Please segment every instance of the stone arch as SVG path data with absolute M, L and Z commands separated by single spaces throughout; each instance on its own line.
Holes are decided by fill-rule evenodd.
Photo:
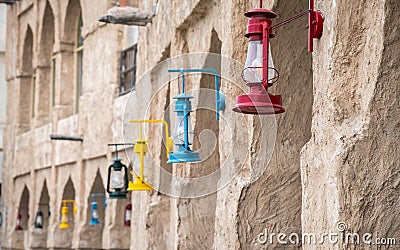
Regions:
M 66 42 L 71 43 L 75 43 L 75 41 L 78 25 L 79 19 L 82 14 L 82 12 L 81 5 L 79 0 L 69 0 L 66 12 L 65 20 L 64 24 L 63 41 Z
M 45 10 L 42 19 L 42 25 L 40 37 L 39 50 L 38 64 L 36 72 L 38 83 L 36 96 L 37 101 L 36 110 L 38 125 L 46 123 L 49 121 L 50 108 L 50 104 L 53 104 L 53 96 L 55 81 L 55 60 L 52 60 L 55 37 L 55 29 L 54 14 L 49 1 L 46 1 Z
M 48 190 L 46 181 L 44 181 L 43 187 L 40 196 L 38 206 L 38 210 L 40 210 L 43 212 L 44 216 L 43 225 L 43 229 L 47 228 L 49 224 L 50 208 L 49 206 L 50 198 Z
M 63 32 L 62 35 L 62 60 L 63 70 L 61 73 L 61 78 L 60 87 L 63 91 L 60 92 L 60 105 L 64 105 L 67 109 L 65 113 L 66 116 L 74 114 L 74 106 L 76 111 L 76 109 L 78 98 L 77 98 L 79 91 L 77 87 L 77 82 L 78 76 L 77 69 L 79 65 L 77 65 L 80 61 L 78 60 L 76 51 L 77 45 L 77 35 L 80 31 L 79 24 L 82 19 L 82 12 L 81 5 L 79 0 L 69 0 L 66 12 Z
M 29 215 L 30 217 L 29 208 L 29 201 L 30 197 L 28 188 L 25 184 L 25 186 L 21 195 L 20 201 L 19 203 L 17 216 L 19 212 L 21 215 L 21 226 L 23 229 L 24 230 L 28 230 L 29 224 Z
M 38 203 L 34 204 L 34 208 L 36 209 L 35 214 L 32 214 L 34 222 L 34 226 L 36 223 L 36 219 L 39 211 L 43 212 L 42 213 L 42 228 L 34 228 L 31 235 L 30 246 L 31 249 L 46 249 L 47 247 L 48 228 L 49 226 L 50 209 L 49 205 L 50 199 L 46 181 L 45 179 L 42 187 L 39 198 Z
M 55 221 L 55 226 L 54 239 L 53 237 L 54 243 L 54 248 L 63 249 L 71 249 L 72 245 L 73 236 L 73 232 L 75 228 L 75 217 L 77 214 L 74 215 L 74 207 L 72 203 L 66 203 L 67 209 L 68 207 L 67 221 L 69 225 L 69 228 L 59 228 L 62 220 L 62 210 L 63 204 L 62 200 L 72 200 L 76 202 L 75 197 L 76 199 L 76 193 L 74 185 L 70 175 L 68 178 L 66 178 L 66 182 L 62 181 L 61 186 L 65 182 L 63 190 L 62 197 L 59 201 L 57 208 L 58 209 Z M 78 211 L 79 212 L 80 207 L 76 203 Z
M 64 188 L 62 199 L 63 200 L 75 200 L 76 195 L 75 192 L 75 188 L 71 178 L 70 176 Z M 68 223 L 69 223 L 71 228 L 73 228 L 75 222 L 74 218 L 75 218 L 73 211 L 73 204 L 69 203 L 67 203 L 68 210 L 69 210 L 67 218 L 68 218 Z M 60 209 L 60 215 L 61 213 L 61 207 Z M 61 206 L 62 208 L 62 203 Z
M 90 191 L 90 194 L 104 194 L 105 196 L 105 190 L 104 186 L 100 172 L 100 170 L 98 170 L 94 181 L 92 187 Z M 92 200 L 97 201 L 99 206 L 99 219 L 102 224 L 103 227 L 104 225 L 105 209 L 103 201 L 105 200 L 101 197 L 102 198 L 97 198 L 91 199 L 89 196 L 88 201 L 89 207 L 87 215 L 89 216 L 87 217 L 90 221 L 91 215 L 90 205 Z
M 105 194 L 105 190 L 101 175 L 99 169 L 93 182 L 87 201 L 86 222 L 82 231 L 80 239 L 80 247 L 87 248 L 102 249 L 102 233 L 104 228 L 105 222 L 105 211 L 106 209 L 104 205 L 104 197 L 95 197 L 91 198 L 90 195 L 93 194 Z M 98 212 L 100 224 L 98 225 L 88 225 L 92 218 L 91 211 L 92 213 L 91 206 L 91 201 L 96 201 L 98 205 Z
M 23 45 L 22 54 L 21 69 L 19 77 L 19 90 L 18 111 L 17 120 L 19 124 L 19 129 L 18 133 L 22 133 L 29 130 L 30 123 L 30 119 L 32 115 L 33 91 L 32 91 L 34 79 L 33 74 L 33 49 L 34 41 L 32 29 L 28 25 L 25 35 Z

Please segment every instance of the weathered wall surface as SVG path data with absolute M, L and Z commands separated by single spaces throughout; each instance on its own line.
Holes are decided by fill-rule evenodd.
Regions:
M 378 237 L 392 237 L 398 239 L 400 233 L 398 228 L 399 200 L 396 194 L 399 190 L 399 85 L 399 61 L 394 52 L 399 49 L 398 20 L 395 13 L 399 12 L 400 6 L 397 1 L 369 1 L 349 2 L 339 1 L 330 3 L 321 1 L 320 8 L 330 15 L 326 17 L 325 35 L 318 44 L 314 58 L 314 102 L 312 122 L 312 138 L 302 152 L 303 220 L 303 231 L 325 232 L 336 228 L 336 223 L 342 221 L 347 224 L 348 232 L 370 233 Z M 357 248 L 356 246 L 339 244 L 337 248 Z M 312 245 L 306 249 L 316 249 Z M 373 11 L 373 17 L 369 18 Z
M 304 29 L 305 24 L 304 17 L 277 29 L 274 33 L 276 37 L 271 40 L 272 55 L 275 63 L 274 65 L 279 72 L 280 78 L 274 87 L 270 88 L 273 94 L 282 94 L 283 104 L 286 109 L 285 113 L 277 116 L 277 132 L 274 153 L 270 162 L 261 163 L 254 161 L 251 166 L 259 164 L 268 164 L 266 171 L 257 181 L 244 188 L 241 193 L 238 215 L 238 232 L 241 249 L 249 249 L 265 247 L 272 249 L 285 249 L 289 246 L 282 246 L 275 240 L 272 244 L 268 242 L 264 247 L 257 240 L 260 233 L 301 233 L 301 205 L 302 207 L 300 168 L 300 150 L 310 138 L 312 98 L 312 85 L 311 56 L 307 51 L 307 33 Z M 272 10 L 280 15 L 274 22 L 277 23 L 308 8 L 308 1 L 277 1 Z M 262 140 L 254 140 L 254 147 L 261 151 L 265 150 L 261 145 Z M 255 127 L 256 130 L 269 130 L 265 126 L 263 127 Z
M 396 15 L 400 9 L 400 4 L 393 0 L 377 1 L 319 1 L 315 4 L 325 15 L 324 36 L 314 44 L 315 51 L 312 55 L 307 52 L 306 16 L 279 29 L 271 43 L 273 59 L 281 77 L 270 92 L 282 95 L 286 112 L 275 118 L 237 114 L 231 111 L 236 97 L 248 90 L 240 76 L 247 51 L 246 26 L 247 18 L 242 14 L 257 5 L 258 1 L 222 0 L 159 1 L 158 12 L 152 23 L 139 29 L 137 80 L 141 79 L 130 97 L 117 94 L 119 51 L 126 48 L 129 32 L 125 26 L 98 23 L 97 18 L 105 13 L 116 1 L 98 0 L 95 8 L 91 0 L 82 0 L 84 50 L 83 93 L 79 100 L 79 113 L 74 113 L 75 91 L 73 67 L 65 65 L 74 61 L 74 46 L 68 33 L 68 1 L 50 0 L 55 20 L 56 95 L 56 105 L 50 108 L 48 118 L 42 115 L 25 122 L 26 114 L 17 111 L 27 107 L 21 89 L 32 81 L 23 57 L 28 24 L 32 31 L 33 47 L 32 69 L 40 72 L 43 61 L 40 52 L 45 1 L 22 0 L 8 8 L 8 27 L 16 27 L 7 33 L 7 49 L 8 117 L 4 138 L 5 157 L 3 202 L 9 206 L 8 219 L 1 240 L 1 247 L 19 249 L 32 247 L 43 248 L 163 249 L 328 249 L 332 245 L 281 245 L 276 241 L 262 245 L 257 241 L 259 233 L 327 233 L 336 230 L 337 221 L 347 222 L 349 232 L 369 232 L 399 239 L 399 143 L 400 139 L 399 110 L 399 61 L 396 55 L 400 49 Z M 160 192 L 133 192 L 129 198 L 133 205 L 132 228 L 123 228 L 123 214 L 126 201 L 109 201 L 106 211 L 100 211 L 102 224 L 93 231 L 87 224 L 90 219 L 90 192 L 105 192 L 101 187 L 107 184 L 107 168 L 116 152 L 107 148 L 107 143 L 127 139 L 131 141 L 138 137 L 138 127 L 132 126 L 122 132 L 127 117 L 134 119 L 166 119 L 173 124 L 174 114 L 165 113 L 173 97 L 178 93 L 177 80 L 165 72 L 174 65 L 167 64 L 155 65 L 169 58 L 190 52 L 209 52 L 221 54 L 226 57 L 203 57 L 196 63 L 182 56 L 189 66 L 217 68 L 221 75 L 221 92 L 225 94 L 228 103 L 221 122 L 214 121 L 214 112 L 199 110 L 192 114 L 194 129 L 199 136 L 204 128 L 215 135 L 216 143 L 202 142 L 200 137 L 192 146 L 203 155 L 211 146 L 217 149 L 201 164 L 165 164 L 165 150 L 160 139 L 164 133 L 158 126 L 146 128 L 152 159 L 146 159 L 146 174 L 154 184 L 185 196 L 191 186 L 165 178 L 155 164 L 159 164 L 166 172 L 185 178 L 197 178 L 221 169 L 217 179 L 206 188 L 219 188 L 218 192 L 199 198 L 168 197 Z M 264 6 L 278 13 L 278 22 L 308 8 L 306 0 L 286 1 L 265 1 Z M 59 229 L 61 202 L 63 198 L 76 199 L 78 209 L 72 228 L 66 231 Z M 48 219 L 49 227 L 40 232 L 32 228 L 38 202 L 49 202 L 52 216 Z M 214 88 L 211 76 L 191 76 L 187 78 L 188 89 Z M 18 208 L 27 203 L 31 216 L 23 222 L 27 230 L 20 232 L 13 231 Z M 83 136 L 84 142 L 49 141 L 50 134 Z M 143 11 L 151 11 L 152 1 L 129 1 Z M 336 244 L 337 249 L 351 248 L 365 249 L 359 246 Z M 239 61 L 234 64 L 226 63 L 227 57 Z M 128 164 L 128 157 L 121 151 L 119 155 Z M 40 75 L 38 82 L 49 79 Z M 234 176 L 225 187 L 226 179 Z

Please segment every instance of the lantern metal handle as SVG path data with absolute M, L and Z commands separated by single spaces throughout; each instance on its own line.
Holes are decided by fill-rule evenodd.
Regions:
M 221 95 L 219 89 L 219 76 L 217 71 L 213 69 L 208 69 L 195 68 L 191 69 L 174 69 L 168 70 L 168 72 L 173 73 L 181 73 L 182 77 L 182 91 L 184 94 L 185 90 L 185 81 L 184 74 L 187 73 L 210 73 L 214 75 L 215 79 L 216 102 L 216 120 L 219 120 L 219 111 L 224 110 L 225 108 L 225 99 L 224 95 Z
M 139 136 L 140 140 L 143 140 L 143 132 L 142 123 L 163 123 L 165 128 L 166 143 L 165 147 L 166 147 L 167 160 L 169 157 L 169 152 L 173 150 L 173 143 L 172 139 L 169 135 L 169 127 L 168 123 L 164 120 L 129 120 L 130 123 L 138 123 L 140 124 L 139 131 Z
M 129 184 L 128 173 L 129 173 L 128 170 L 127 166 L 123 164 L 121 164 L 125 174 L 124 173 L 125 179 L 125 190 L 127 189 Z M 125 193 L 128 193 L 128 191 L 125 191 Z
M 110 180 L 111 176 L 111 169 L 113 168 L 113 164 L 109 166 L 108 171 L 108 175 L 107 190 L 106 189 L 107 193 L 111 194 L 112 193 L 110 189 L 110 184 L 111 178 Z
M 48 211 L 48 216 L 51 216 L 50 205 L 47 203 L 38 203 L 38 207 L 47 207 Z
M 101 193 L 96 193 L 98 194 L 90 194 L 91 201 L 92 200 L 96 197 L 102 197 L 104 200 L 104 206 L 106 209 L 108 202 L 107 204 L 107 199 L 105 194 Z
M 113 168 L 114 164 L 111 164 L 108 169 L 108 176 L 107 189 L 107 193 L 112 194 L 110 193 L 114 193 L 110 190 L 111 174 L 111 169 Z M 124 182 L 125 180 L 125 187 L 127 188 L 129 183 L 128 176 L 127 177 L 128 170 L 126 166 L 127 165 L 125 165 L 121 163 L 121 168 L 124 169 L 125 177 Z M 126 191 L 120 191 L 122 192 L 129 193 Z
M 62 200 L 63 206 L 63 207 L 67 207 L 67 203 L 72 203 L 73 205 L 73 214 L 75 215 L 77 212 L 77 208 L 75 200 Z

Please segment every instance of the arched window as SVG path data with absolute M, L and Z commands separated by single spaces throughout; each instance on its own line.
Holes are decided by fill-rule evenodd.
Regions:
M 59 83 L 60 89 L 57 93 L 56 103 L 63 110 L 61 118 L 72 115 L 79 111 L 79 99 L 82 94 L 83 74 L 83 37 L 82 35 L 83 19 L 80 2 L 79 0 L 69 0 L 65 17 L 63 34 L 60 42 L 62 49 L 59 56 L 56 58 L 60 58 L 63 69 L 61 72 L 60 83 Z
M 78 21 L 76 36 L 75 48 L 76 60 L 75 70 L 76 78 L 76 114 L 79 110 L 79 101 L 80 97 L 82 94 L 82 76 L 83 70 L 82 72 L 83 62 L 83 45 L 82 28 L 83 24 L 82 17 L 82 13 L 80 13 Z
M 32 29 L 28 26 L 25 36 L 23 44 L 21 72 L 19 76 L 19 88 L 18 111 L 17 117 L 18 123 L 18 134 L 28 131 L 30 128 L 30 119 L 34 114 L 33 109 L 34 105 L 34 101 L 33 97 L 35 85 L 34 87 L 35 78 L 32 66 L 33 48 L 33 36 Z
M 22 230 L 28 230 L 29 224 L 28 222 L 29 218 L 29 201 L 30 197 L 28 188 L 25 186 L 22 193 L 19 203 L 18 210 L 17 219 L 17 221 L 19 216 L 20 221 L 16 223 L 18 224 L 19 222 L 19 226 L 22 227 Z
M 40 36 L 39 53 L 38 63 L 36 73 L 37 82 L 35 86 L 37 94 L 34 98 L 36 105 L 33 109 L 33 114 L 36 118 L 36 123 L 38 126 L 50 122 L 50 109 L 53 103 L 53 99 L 55 86 L 55 78 L 52 76 L 55 72 L 55 60 L 53 52 L 55 36 L 54 35 L 54 16 L 49 1 L 47 1 L 42 19 L 42 24 Z

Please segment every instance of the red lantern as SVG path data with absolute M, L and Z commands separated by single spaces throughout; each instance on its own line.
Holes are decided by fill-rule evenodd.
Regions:
M 22 221 L 22 216 L 20 212 L 18 212 L 16 224 L 15 231 L 22 231 L 23 229 L 21 225 Z
M 249 40 L 247 56 L 245 67 L 242 76 L 243 79 L 250 88 L 250 93 L 241 95 L 236 98 L 236 104 L 232 111 L 247 114 L 258 114 L 263 115 L 284 113 L 285 109 L 282 105 L 282 100 L 280 95 L 273 95 L 268 92 L 268 87 L 272 86 L 278 79 L 278 72 L 274 67 L 272 57 L 270 52 L 269 39 L 273 37 L 272 31 L 275 29 L 304 15 L 309 15 L 309 44 L 308 42 L 309 51 L 312 52 L 312 42 L 313 38 L 318 38 L 322 37 L 323 21 L 322 13 L 313 10 L 313 0 L 310 0 L 310 9 L 273 26 L 271 20 L 277 16 L 277 14 L 267 9 L 262 8 L 262 0 L 260 0 L 260 7 L 249 11 L 244 15 L 249 18 L 246 36 Z
M 127 203 L 125 207 L 124 220 L 124 226 L 126 227 L 130 227 L 131 225 L 132 208 L 132 204 L 131 203 Z

